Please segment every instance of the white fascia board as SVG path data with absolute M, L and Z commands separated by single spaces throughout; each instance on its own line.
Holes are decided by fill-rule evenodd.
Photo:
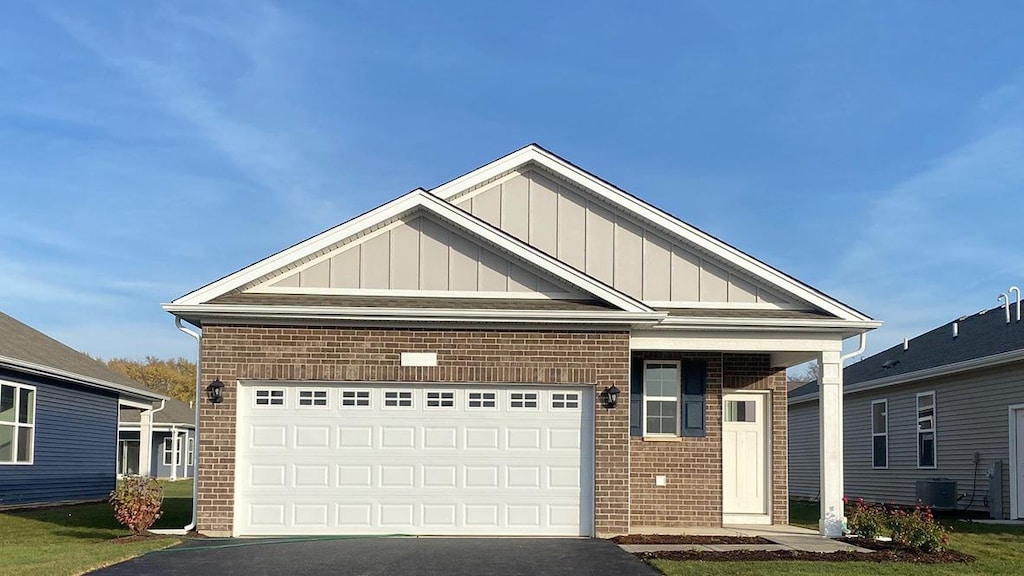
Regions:
M 930 378 L 952 375 L 968 371 L 999 366 L 1005 364 L 1024 360 L 1024 349 L 1016 350 L 941 366 L 929 368 L 888 377 L 862 382 L 852 385 L 844 385 L 844 394 L 849 394 L 900 385 Z M 795 404 L 818 399 L 818 392 L 788 399 L 788 404 Z
M 775 318 L 726 318 L 704 317 L 670 317 L 660 324 L 665 329 L 735 329 L 768 328 L 813 330 L 832 329 L 850 330 L 859 333 L 878 328 L 882 323 L 878 321 L 858 321 L 835 319 L 825 319 L 821 320 L 811 319 Z
M 225 318 L 263 318 L 322 319 L 352 321 L 385 320 L 399 322 L 465 322 L 591 324 L 655 324 L 664 318 L 664 312 L 590 311 L 555 311 L 427 309 L 303 306 L 208 304 L 190 305 L 162 304 L 165 310 L 176 315 Z
M 70 372 L 12 358 L 0 356 L 0 366 L 6 366 L 19 371 L 50 377 L 68 382 L 87 386 L 117 392 L 126 396 L 154 400 L 165 400 L 169 397 L 153 392 L 145 391 L 111 382 L 84 376 Z
M 416 208 L 423 208 L 443 220 L 462 228 L 494 245 L 546 271 L 554 276 L 587 293 L 629 312 L 652 312 L 651 308 L 544 253 L 421 189 L 417 189 L 376 209 L 267 258 L 255 264 L 175 300 L 172 305 L 198 305 L 243 286 L 291 263 L 315 253 L 351 236 Z
M 152 403 L 146 402 L 142 402 L 123 397 L 119 397 L 119 405 L 128 407 L 133 408 L 137 408 L 143 410 L 148 410 L 153 409 Z
M 630 350 L 647 351 L 676 350 L 732 352 L 801 352 L 814 353 L 824 351 L 841 351 L 843 338 L 840 334 L 825 331 L 803 333 L 781 330 L 761 330 L 744 333 L 733 331 L 669 331 L 654 329 L 641 329 L 630 332 Z
M 719 257 L 758 278 L 815 306 L 844 319 L 870 322 L 871 318 L 791 277 L 778 270 L 644 202 L 535 145 L 531 144 L 475 171 L 433 189 L 431 193 L 448 200 L 459 193 L 530 161 L 534 162 L 596 193 L 607 201 L 636 216 L 667 230 L 706 251 Z

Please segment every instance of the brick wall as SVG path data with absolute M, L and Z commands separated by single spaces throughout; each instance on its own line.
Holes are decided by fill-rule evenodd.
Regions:
M 200 530 L 211 534 L 231 531 L 233 508 L 236 381 L 250 379 L 271 380 L 479 382 L 497 383 L 592 384 L 599 391 L 613 384 L 624 391 L 629 389 L 629 338 L 627 333 L 569 333 L 387 329 L 350 329 L 331 327 L 303 327 L 207 325 L 203 332 L 202 369 L 204 386 L 218 377 L 225 385 L 223 404 L 203 404 L 201 412 L 202 431 L 198 478 L 199 486 L 198 510 Z M 628 401 L 613 410 L 596 407 L 595 498 L 596 531 L 599 535 L 625 533 L 628 519 Z M 437 351 L 438 367 L 400 367 L 400 355 L 404 351 Z
M 772 428 L 772 508 L 773 522 L 779 524 L 788 523 L 788 509 L 785 370 L 771 368 L 769 355 L 746 354 L 646 352 L 642 355 L 647 359 L 699 360 L 707 362 L 706 405 L 706 436 L 699 438 L 686 437 L 664 441 L 652 441 L 634 437 L 630 439 L 630 525 L 632 532 L 643 531 L 644 527 L 684 527 L 721 525 L 722 515 L 722 392 L 724 388 L 772 390 L 771 420 Z M 666 487 L 655 486 L 655 475 L 666 475 Z

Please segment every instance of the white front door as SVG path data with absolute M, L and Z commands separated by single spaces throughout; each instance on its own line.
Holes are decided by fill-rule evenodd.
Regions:
M 723 399 L 723 524 L 771 524 L 768 506 L 767 429 L 767 393 L 727 393 Z
M 247 383 L 239 387 L 235 515 L 235 535 L 382 534 L 448 535 L 593 535 L 593 388 L 581 387 L 549 387 L 500 385 L 402 384 L 387 385 L 320 383 Z

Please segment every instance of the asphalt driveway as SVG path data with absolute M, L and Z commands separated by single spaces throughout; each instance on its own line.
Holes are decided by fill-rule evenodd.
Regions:
M 516 576 L 656 576 L 657 572 L 608 541 L 595 539 L 481 538 L 358 538 L 354 539 L 303 539 L 281 540 L 225 539 L 191 541 L 175 548 L 155 552 L 91 573 L 97 576 L 173 576 L 301 574 L 305 576 L 331 575 Z

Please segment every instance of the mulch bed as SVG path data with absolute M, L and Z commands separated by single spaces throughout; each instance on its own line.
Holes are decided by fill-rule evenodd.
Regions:
M 857 546 L 873 550 L 873 552 L 862 552 L 844 551 L 828 553 L 791 550 L 771 551 L 742 550 L 722 552 L 698 551 L 668 551 L 635 553 L 637 557 L 645 561 L 658 559 L 663 560 L 690 561 L 773 561 L 860 562 L 887 563 L 893 562 L 923 564 L 968 563 L 976 560 L 973 556 L 950 550 L 939 552 L 926 552 L 890 542 L 867 541 L 855 538 L 845 538 L 838 540 Z
M 760 537 L 681 535 L 638 534 L 632 535 L 618 536 L 610 539 L 617 544 L 634 545 L 657 544 L 706 545 L 763 545 L 772 544 L 772 542 Z

